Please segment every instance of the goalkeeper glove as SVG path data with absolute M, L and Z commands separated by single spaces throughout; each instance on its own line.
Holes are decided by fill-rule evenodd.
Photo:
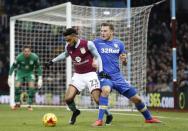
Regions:
M 43 83 L 42 78 L 42 76 L 39 76 L 38 79 L 38 81 L 37 84 L 39 90 L 41 88 Z
M 10 74 L 8 78 L 8 84 L 10 88 L 13 84 L 12 81 L 13 78 Z
M 45 66 L 48 70 L 50 66 L 53 65 L 53 61 L 51 59 L 49 62 L 45 64 Z
M 100 79 L 101 78 L 111 79 L 111 76 L 103 71 L 101 71 L 101 73 L 100 71 L 98 75 Z

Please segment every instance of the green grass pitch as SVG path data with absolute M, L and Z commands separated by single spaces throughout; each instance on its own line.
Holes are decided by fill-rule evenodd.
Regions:
M 71 112 L 66 110 L 65 108 L 53 107 L 54 108 L 46 107 L 36 108 L 35 107 L 33 111 L 28 111 L 27 108 L 22 108 L 18 110 L 14 111 L 12 111 L 8 105 L 5 105 L 1 104 L 0 107 L 0 131 L 187 131 L 188 129 L 188 113 L 176 112 L 152 112 L 153 115 L 158 116 L 158 118 L 164 122 L 160 124 L 148 124 L 144 123 L 144 120 L 140 113 L 136 112 L 112 112 L 114 119 L 112 125 L 108 126 L 98 127 L 92 127 L 91 124 L 96 120 L 97 116 L 97 111 L 81 111 L 81 115 L 79 116 L 75 125 L 69 125 L 68 122 L 71 115 Z M 44 127 L 42 123 L 42 118 L 44 114 L 50 112 L 51 112 L 57 115 L 58 121 L 57 125 L 54 127 Z

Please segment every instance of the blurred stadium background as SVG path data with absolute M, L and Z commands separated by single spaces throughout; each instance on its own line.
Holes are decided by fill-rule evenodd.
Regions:
M 147 67 L 147 98 L 150 100 L 146 103 L 152 108 L 173 109 L 174 107 L 173 101 L 174 95 L 173 91 L 172 64 L 172 37 L 171 18 L 170 1 L 166 0 L 164 3 L 159 5 L 152 8 L 149 20 L 148 38 Z M 63 3 L 68 2 L 68 0 L 9 0 L 0 0 L 0 103 L 8 103 L 9 88 L 7 84 L 7 80 L 9 68 L 9 18 L 13 16 L 34 11 Z M 186 17 L 188 13 L 188 0 L 176 0 L 176 30 L 177 58 L 177 93 L 178 103 L 176 108 L 182 110 L 188 110 L 188 18 Z M 121 8 L 127 6 L 126 0 L 74 0 L 70 0 L 71 4 L 80 5 L 108 7 L 114 7 Z M 161 0 L 131 0 L 131 7 L 149 5 L 156 2 Z

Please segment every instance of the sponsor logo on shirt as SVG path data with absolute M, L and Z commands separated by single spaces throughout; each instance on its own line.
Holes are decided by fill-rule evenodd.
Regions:
M 101 53 L 113 53 L 116 54 L 114 53 L 119 53 L 120 50 L 118 49 L 106 48 L 101 48 Z

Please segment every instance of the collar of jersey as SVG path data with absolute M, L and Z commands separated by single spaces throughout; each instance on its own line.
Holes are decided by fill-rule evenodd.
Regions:
M 78 39 L 77 44 L 76 42 L 75 48 L 77 48 L 78 47 L 80 43 L 80 39 Z

